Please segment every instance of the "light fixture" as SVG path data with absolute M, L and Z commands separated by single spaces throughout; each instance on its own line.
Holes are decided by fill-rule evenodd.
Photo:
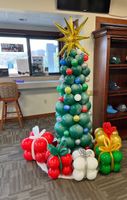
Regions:
M 25 18 L 19 18 L 19 22 L 20 21 L 24 22 L 28 20 Z

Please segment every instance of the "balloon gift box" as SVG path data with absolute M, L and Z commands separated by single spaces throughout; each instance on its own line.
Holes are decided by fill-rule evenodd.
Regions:
M 24 154 L 23 154 L 25 159 L 29 161 L 36 160 L 37 162 L 41 162 L 42 163 L 46 162 L 46 155 L 47 149 L 47 145 L 53 143 L 54 137 L 52 133 L 50 132 L 46 132 L 46 130 L 45 129 L 40 132 L 39 133 L 39 128 L 40 127 L 37 126 L 33 127 L 32 132 L 30 132 L 29 137 L 22 140 L 21 145 L 22 149 L 24 150 Z
M 74 151 L 73 152 L 72 154 L 68 153 L 68 149 L 65 147 L 61 146 L 62 142 L 61 144 L 56 147 L 55 147 L 52 145 L 48 145 L 49 150 L 50 152 L 49 157 L 47 160 L 47 164 L 41 163 L 37 163 L 41 168 L 41 169 L 47 173 L 50 178 L 55 179 L 60 178 L 69 179 L 73 179 L 77 181 L 80 181 L 86 178 L 89 180 L 94 180 L 96 177 L 98 172 L 97 168 L 98 166 L 98 162 L 93 151 L 90 149 L 86 150 L 82 148 L 80 148 Z
M 121 139 L 116 128 L 111 126 L 110 122 L 106 122 L 104 123 L 103 124 L 103 128 L 97 128 L 95 131 L 95 153 L 98 159 L 99 163 L 99 170 L 101 173 L 106 175 L 110 173 L 111 172 L 119 172 L 121 168 L 121 164 L 122 158 L 123 157 L 122 153 L 119 149 L 121 148 Z

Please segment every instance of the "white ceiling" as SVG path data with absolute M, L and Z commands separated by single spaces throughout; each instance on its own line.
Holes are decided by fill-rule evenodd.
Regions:
M 64 17 L 68 19 L 70 15 L 71 14 L 55 13 L 43 13 L 25 12 L 21 12 L 3 11 L 4 10 L 0 11 L 0 23 L 9 24 L 19 24 L 36 25 L 43 26 L 54 27 L 54 22 L 56 22 L 62 25 L 66 25 L 64 23 Z M 77 19 L 77 18 L 81 17 L 81 13 L 80 15 L 73 15 L 73 20 Z M 20 19 L 24 19 L 25 20 L 20 20 Z

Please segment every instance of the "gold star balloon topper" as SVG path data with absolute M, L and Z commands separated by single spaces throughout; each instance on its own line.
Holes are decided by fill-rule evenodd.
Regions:
M 88 53 L 85 49 L 85 48 L 80 45 L 80 41 L 86 39 L 90 38 L 88 37 L 79 35 L 82 29 L 86 22 L 87 22 L 88 18 L 87 18 L 79 25 L 75 27 L 73 21 L 72 17 L 70 17 L 68 21 L 64 18 L 64 19 L 66 23 L 66 28 L 64 28 L 60 25 L 57 23 L 55 23 L 56 26 L 64 36 L 63 37 L 58 39 L 58 41 L 64 42 L 65 43 L 63 47 L 59 53 L 59 55 L 62 55 L 66 50 L 68 56 L 69 54 L 72 49 L 76 49 L 76 48 L 80 49 L 80 50 L 88 55 Z

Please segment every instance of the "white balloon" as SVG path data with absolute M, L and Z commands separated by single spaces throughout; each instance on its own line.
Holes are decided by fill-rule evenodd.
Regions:
M 97 174 L 98 171 L 96 170 L 87 170 L 87 175 L 86 176 L 88 180 L 94 180 L 96 178 Z
M 86 69 L 87 66 L 88 68 L 88 64 L 84 62 L 82 65 L 82 69 Z
M 75 142 L 76 145 L 79 145 L 80 143 L 80 139 L 76 139 Z
M 84 172 L 76 169 L 74 169 L 72 174 L 74 179 L 78 181 L 80 181 L 84 178 L 85 174 Z
M 87 160 L 87 169 L 90 170 L 95 170 L 97 168 L 98 164 L 98 163 L 97 159 L 92 157 L 88 157 Z
M 82 155 L 81 152 L 86 150 L 82 148 L 78 148 L 78 149 L 73 151 L 72 156 L 73 160 L 77 159 L 76 158 L 81 156 Z
M 81 99 L 81 95 L 80 94 L 76 94 L 74 97 L 75 101 L 80 101 Z
M 78 156 L 79 158 L 80 154 L 78 150 L 74 150 L 76 151 L 73 151 L 72 156 L 73 160 L 75 160 Z
M 79 157 L 75 159 L 73 163 L 74 168 L 76 169 L 85 171 L 85 167 L 86 163 L 84 158 L 83 157 Z
M 93 150 L 89 149 L 86 150 L 87 157 L 95 157 L 95 154 Z
M 79 56 L 82 52 L 83 53 L 80 49 L 77 49 L 77 53 Z

